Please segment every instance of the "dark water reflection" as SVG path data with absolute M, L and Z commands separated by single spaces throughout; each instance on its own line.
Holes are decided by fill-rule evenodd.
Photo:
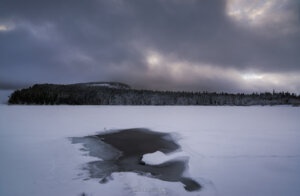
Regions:
M 185 190 L 190 191 L 201 190 L 201 185 L 192 179 L 188 177 L 183 176 L 184 171 L 187 169 L 188 161 L 187 159 L 175 159 L 156 165 L 148 165 L 142 161 L 142 157 L 144 154 L 153 153 L 157 151 L 160 151 L 164 153 L 169 153 L 174 152 L 180 149 L 180 147 L 172 138 L 170 134 L 166 133 L 154 132 L 147 129 L 135 128 L 137 129 L 126 129 L 115 132 L 105 133 L 92 136 L 70 138 L 73 144 L 79 143 L 83 144 L 85 150 L 90 155 L 101 159 L 101 161 L 95 161 L 87 163 L 84 169 L 88 171 L 90 178 L 99 178 L 101 183 L 107 183 L 111 178 L 111 174 L 115 172 L 132 172 L 149 177 L 156 178 L 164 181 L 175 182 L 181 182 L 184 186 Z

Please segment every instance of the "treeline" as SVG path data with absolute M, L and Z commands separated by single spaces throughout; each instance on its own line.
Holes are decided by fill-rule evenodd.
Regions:
M 31 87 L 24 89 L 15 91 L 9 98 L 9 104 L 20 104 L 57 105 L 61 104 L 76 105 L 235 105 L 239 106 L 260 105 L 300 105 L 300 96 L 286 92 L 272 92 L 245 94 L 214 93 L 204 92 L 183 92 L 163 91 L 141 90 L 132 89 L 128 86 L 122 86 L 125 88 L 117 88 L 116 86 L 104 85 L 96 85 L 96 83 L 88 83 L 86 84 L 58 85 L 54 84 L 37 84 Z

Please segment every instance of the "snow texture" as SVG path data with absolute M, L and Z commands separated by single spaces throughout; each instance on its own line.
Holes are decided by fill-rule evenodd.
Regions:
M 300 196 L 300 125 L 299 121 L 300 111 L 299 107 L 289 107 L 285 106 L 267 107 L 254 106 L 250 107 L 154 106 L 12 106 L 1 104 L 0 109 L 0 196 L 35 196 L 72 195 L 77 196 L 83 193 L 90 196 L 107 195 L 178 195 L 249 196 L 253 195 L 260 196 L 270 195 L 275 196 L 287 195 L 292 196 Z M 150 164 L 158 164 L 163 161 L 182 156 L 189 158 L 189 174 L 204 187 L 199 192 L 186 192 L 178 182 L 167 182 L 129 172 L 113 173 L 111 182 L 100 185 L 96 179 L 85 180 L 87 174 L 80 168 L 88 162 L 99 159 L 87 155 L 84 151 L 80 150 L 83 146 L 79 144 L 72 144 L 68 138 L 86 136 L 110 130 L 131 128 L 145 127 L 155 131 L 164 132 L 173 132 L 183 150 L 167 156 L 158 152 L 144 155 L 143 160 Z

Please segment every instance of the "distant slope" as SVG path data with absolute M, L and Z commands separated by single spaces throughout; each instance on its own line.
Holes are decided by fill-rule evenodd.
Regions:
M 0 88 L 0 104 L 7 104 L 9 97 L 13 92 L 13 90 L 1 90 Z
M 140 90 L 131 89 L 128 85 L 120 83 L 110 82 L 94 82 L 92 83 L 83 83 L 67 85 L 47 84 L 37 84 L 31 87 L 24 89 L 15 91 L 9 98 L 9 104 L 47 104 L 56 105 L 60 104 L 79 105 L 236 105 L 240 106 L 259 105 L 300 105 L 300 96 L 293 94 L 281 92 L 279 93 L 266 93 L 238 94 L 218 93 L 196 92 L 178 92 L 162 91 Z

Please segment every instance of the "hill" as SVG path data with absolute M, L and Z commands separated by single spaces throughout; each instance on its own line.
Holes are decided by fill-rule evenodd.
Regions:
M 9 104 L 34 104 L 57 105 L 61 104 L 76 105 L 235 105 L 239 106 L 262 105 L 300 105 L 300 96 L 286 92 L 270 93 L 269 92 L 261 93 L 243 94 L 245 93 L 233 94 L 228 93 L 190 92 L 156 91 L 148 90 L 136 90 L 125 84 L 113 82 L 95 82 L 91 83 L 83 83 L 66 85 L 52 84 L 36 84 L 31 87 L 13 92 L 8 101 Z

